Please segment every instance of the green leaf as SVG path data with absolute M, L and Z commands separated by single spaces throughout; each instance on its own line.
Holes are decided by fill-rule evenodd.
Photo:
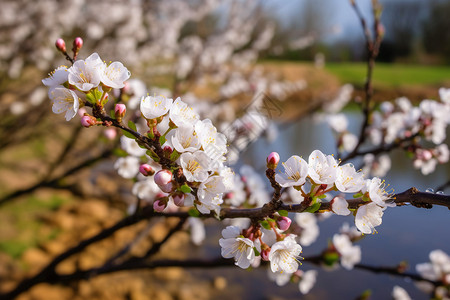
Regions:
M 270 226 L 268 221 L 264 220 L 262 221 L 260 221 L 261 226 L 266 229 L 269 230 L 271 229 L 271 226 Z
M 159 162 L 160 160 L 156 153 L 152 152 L 154 151 L 149 150 L 145 153 L 149 156 L 156 162 Z
M 353 197 L 354 198 L 358 198 L 364 195 L 361 193 L 356 193 L 358 194 L 354 194 Z
M 180 156 L 180 153 L 178 151 L 174 149 L 170 156 L 170 160 L 173 161 L 177 160 Z
M 328 266 L 332 266 L 339 261 L 339 254 L 335 252 L 326 252 L 323 257 L 324 263 Z
M 253 248 L 255 255 L 255 256 L 259 256 L 260 254 L 256 248 L 256 247 Z
M 115 111 L 114 110 L 110 110 L 110 114 L 109 114 L 111 118 L 113 118 L 114 120 L 115 116 Z
M 320 199 L 326 198 L 326 195 L 324 194 L 317 197 Z
M 304 212 L 308 212 L 313 213 L 315 212 L 320 208 L 321 204 L 320 202 L 317 202 L 307 208 Z
M 190 208 L 188 212 L 189 216 L 194 217 L 198 217 L 200 216 L 200 212 L 194 207 L 193 207 L 191 208 Z
M 137 131 L 135 123 L 130 120 L 128 123 L 128 127 L 134 131 L 138 132 Z
M 124 137 L 125 135 L 126 137 L 131 139 L 135 139 L 135 136 L 130 133 L 127 131 L 123 130 Z
M 160 135 L 159 142 L 162 146 L 166 141 L 166 140 L 165 136 L 161 136 Z
M 92 92 L 90 92 L 86 94 L 86 100 L 93 104 L 97 103 L 96 102 L 95 97 Z
M 186 193 L 190 193 L 192 191 L 190 187 L 188 185 L 184 184 L 179 188 L 181 192 Z
M 117 148 L 113 150 L 113 154 L 119 157 L 124 157 L 128 156 L 128 154 L 125 150 L 118 148 Z
M 279 212 L 278 210 L 278 214 L 281 216 L 286 217 L 288 216 L 288 211 L 284 210 L 280 210 Z

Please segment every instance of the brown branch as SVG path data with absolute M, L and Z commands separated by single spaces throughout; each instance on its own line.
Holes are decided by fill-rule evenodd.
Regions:
M 0 299 L 10 299 L 29 289 L 36 284 L 44 282 L 52 282 L 58 277 L 55 270 L 58 264 L 70 257 L 82 251 L 88 246 L 104 239 L 110 236 L 115 232 L 123 228 L 137 223 L 142 220 L 158 216 L 185 218 L 189 217 L 188 212 L 155 213 L 151 206 L 147 206 L 136 214 L 126 217 L 111 227 L 106 229 L 94 236 L 81 242 L 76 246 L 66 251 L 58 256 L 36 275 L 23 281 L 12 291 L 0 297 Z M 244 218 L 261 219 L 274 213 L 279 209 L 291 212 L 302 212 L 310 206 L 303 203 L 295 205 L 289 205 L 283 204 L 277 209 L 269 203 L 260 208 L 246 209 L 237 209 L 225 208 L 221 210 L 220 219 L 231 218 Z M 412 188 L 404 192 L 395 195 L 394 202 L 399 205 L 410 203 L 414 206 L 424 208 L 430 208 L 434 205 L 440 205 L 450 208 L 450 196 L 423 192 L 419 192 L 416 188 Z M 128 265 L 115 266 L 108 270 L 123 270 L 123 268 L 140 268 L 135 259 L 128 262 Z M 349 208 L 356 209 L 360 206 L 368 203 L 360 199 L 348 200 Z M 329 211 L 331 207 L 330 202 L 321 204 L 319 211 Z M 215 217 L 214 214 L 201 215 L 202 218 L 210 218 Z M 87 276 L 87 273 L 84 271 L 75 278 L 85 278 L 79 276 Z
M 371 108 L 371 102 L 373 94 L 372 77 L 375 64 L 375 60 L 378 55 L 381 42 L 381 35 L 379 29 L 380 15 L 381 7 L 379 7 L 378 1 L 374 0 L 373 2 L 374 28 L 375 39 L 373 39 L 369 28 L 359 8 L 356 4 L 356 0 L 351 2 L 353 8 L 360 20 L 364 33 L 366 41 L 366 47 L 368 51 L 367 64 L 367 75 L 364 87 L 365 95 L 365 99 L 362 108 L 364 119 L 360 131 L 357 144 L 353 150 L 348 156 L 353 158 L 367 138 L 366 130 L 369 124 Z

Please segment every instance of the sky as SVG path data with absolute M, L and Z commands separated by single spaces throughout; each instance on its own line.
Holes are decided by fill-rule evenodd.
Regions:
M 323 40 L 331 42 L 337 40 L 344 39 L 349 37 L 354 38 L 363 35 L 359 19 L 352 7 L 349 0 L 264 0 L 265 5 L 277 14 L 280 20 L 291 20 L 297 18 L 297 16 L 302 17 L 302 10 L 307 6 L 308 2 L 314 1 L 315 4 L 322 14 L 323 21 L 329 29 Z M 371 0 L 355 0 L 358 6 L 369 23 L 373 19 L 371 15 Z M 379 2 L 405 2 L 416 1 L 416 0 L 382 0 Z

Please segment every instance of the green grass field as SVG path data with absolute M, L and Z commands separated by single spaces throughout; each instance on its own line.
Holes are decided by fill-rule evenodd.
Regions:
M 432 66 L 410 65 L 376 63 L 374 71 L 374 76 L 373 81 L 375 86 L 387 88 L 402 87 L 414 85 L 443 85 L 445 82 L 450 83 L 450 67 L 444 66 Z M 365 81 L 367 71 L 367 67 L 365 63 L 328 63 L 324 69 L 338 77 L 342 83 L 351 83 L 357 86 L 362 86 Z

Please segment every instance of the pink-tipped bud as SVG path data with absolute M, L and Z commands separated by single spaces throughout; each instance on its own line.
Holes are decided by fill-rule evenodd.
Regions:
M 172 182 L 170 182 L 164 185 L 159 185 L 159 187 L 162 191 L 166 193 L 171 193 L 173 189 L 173 187 Z
M 156 212 L 162 212 L 167 206 L 167 202 L 166 202 L 162 200 L 159 199 L 155 201 L 154 200 L 153 207 Z
M 142 164 L 141 166 L 140 164 L 139 171 L 140 173 L 145 176 L 151 176 L 155 174 L 155 172 L 151 166 L 147 164 Z
M 55 45 L 58 50 L 64 53 L 66 52 L 66 48 L 65 41 L 61 38 L 60 38 L 56 40 Z
M 115 116 L 118 121 L 121 122 L 122 118 L 124 117 L 126 112 L 126 108 L 125 104 L 116 104 L 115 107 Z
M 82 48 L 83 44 L 83 39 L 80 37 L 78 37 L 74 39 L 73 43 L 73 47 L 74 51 L 78 51 L 77 52 Z
M 269 255 L 271 248 L 269 248 L 271 247 L 267 248 L 261 251 L 261 259 L 265 261 L 269 261 Z
M 97 122 L 95 118 L 89 115 L 83 115 L 85 116 L 81 117 L 81 123 L 84 127 L 88 128 L 92 126 L 96 125 Z
M 276 222 L 279 229 L 283 231 L 285 231 L 290 228 L 291 222 L 292 222 L 290 218 L 282 216 L 278 218 Z
M 165 146 L 163 149 L 164 152 L 169 155 L 173 152 L 173 149 L 169 146 Z
M 433 156 L 432 152 L 428 150 L 424 150 L 422 153 L 423 160 L 427 161 L 431 159 Z
M 166 185 L 172 181 L 172 172 L 164 169 L 157 172 L 154 177 L 155 182 L 158 186 L 162 186 Z
M 176 194 L 178 195 L 174 195 L 173 198 L 174 204 L 181 207 L 182 205 L 183 207 L 184 203 L 185 195 L 183 194 Z
M 277 166 L 280 160 L 280 157 L 278 153 L 276 152 L 271 152 L 267 158 L 267 168 L 270 169 L 275 169 Z
M 105 129 L 103 133 L 107 139 L 112 140 L 114 140 L 116 138 L 117 134 L 117 132 L 115 128 L 109 128 Z

